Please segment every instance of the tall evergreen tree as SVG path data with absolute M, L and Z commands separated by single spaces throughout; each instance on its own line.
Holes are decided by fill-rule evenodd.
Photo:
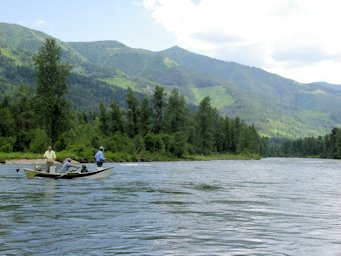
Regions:
M 11 106 L 9 105 L 9 101 L 5 98 L 0 104 L 0 118 L 1 116 L 0 125 L 0 151 L 7 152 L 11 152 L 13 149 L 13 143 L 14 145 L 16 139 L 15 136 L 15 121 L 14 117 L 11 112 Z
M 231 138 L 231 151 L 234 153 L 240 153 L 241 147 L 241 136 L 240 138 L 241 130 L 241 123 L 239 117 L 236 117 L 236 118 L 232 120 Z
M 129 137 L 133 137 L 138 134 L 139 121 L 139 117 L 138 100 L 131 88 L 128 88 L 128 92 L 126 101 L 127 103 L 127 110 L 126 114 L 127 118 L 127 132 Z
M 150 130 L 151 122 L 152 109 L 151 109 L 149 101 L 147 98 L 143 98 L 140 109 L 140 118 L 139 122 L 140 132 L 143 136 L 147 134 Z
M 189 121 L 188 112 L 186 108 L 185 98 L 184 97 L 180 95 L 178 91 L 174 89 L 169 97 L 165 115 L 165 121 L 167 129 L 167 132 L 173 133 L 186 130 Z
M 21 87 L 15 95 L 13 102 L 12 111 L 16 118 L 15 119 L 16 123 L 15 124 L 15 130 L 17 131 L 22 130 L 26 132 L 36 127 L 36 122 L 34 110 L 33 108 L 34 104 L 32 104 L 33 100 L 33 96 L 34 94 L 33 89 L 32 89 Z
M 161 131 L 163 123 L 165 107 L 166 107 L 166 102 L 165 98 L 166 94 L 163 87 L 157 86 L 155 89 L 153 96 L 152 102 L 153 104 L 153 130 L 155 133 L 159 133 Z
M 118 104 L 114 102 L 110 105 L 111 109 L 110 117 L 111 115 L 110 122 L 110 131 L 114 133 L 115 132 L 123 132 L 124 128 L 124 122 L 122 113 L 120 108 Z
M 37 124 L 33 107 L 34 106 L 32 96 L 33 95 L 32 90 L 27 88 L 21 87 L 15 95 L 14 99 L 12 103 L 12 113 L 15 118 L 15 125 L 16 141 L 13 149 L 16 151 L 23 151 L 27 150 L 30 146 L 31 139 L 32 135 L 30 136 L 31 130 L 35 128 Z
M 231 128 L 231 121 L 227 116 L 224 118 L 223 125 L 223 141 L 224 139 L 223 147 L 223 151 L 228 152 L 232 151 L 231 150 L 232 135 Z
M 103 102 L 100 102 L 99 107 L 99 128 L 102 133 L 107 136 L 108 135 L 109 135 L 110 128 L 109 123 L 109 115 L 107 110 Z
M 44 44 L 39 50 L 38 54 L 33 57 L 37 80 L 37 87 L 35 103 L 36 108 L 36 112 L 39 117 L 41 127 L 45 130 L 47 134 L 51 139 L 51 143 L 54 144 L 59 136 L 70 127 L 70 114 L 71 110 L 69 102 L 64 98 L 68 90 L 67 81 L 71 69 L 70 65 L 63 63 L 61 59 L 62 55 L 62 48 L 57 43 L 55 39 L 47 38 Z
M 214 131 L 215 124 L 214 120 L 216 115 L 216 111 L 211 106 L 209 97 L 205 97 L 200 103 L 199 108 L 199 110 L 197 114 L 197 137 L 196 142 L 198 151 L 201 153 L 207 154 L 214 151 L 214 135 L 215 129 Z
M 15 120 L 11 112 L 10 106 L 8 106 L 8 102 L 6 100 L 6 103 L 2 104 L 0 104 L 0 114 L 1 118 L 0 125 L 0 137 L 6 137 L 14 135 L 15 129 Z

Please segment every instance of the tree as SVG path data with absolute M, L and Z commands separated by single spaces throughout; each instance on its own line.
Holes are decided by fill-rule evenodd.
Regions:
M 240 153 L 241 147 L 241 136 L 240 138 L 241 130 L 241 123 L 239 117 L 237 117 L 233 120 L 232 121 L 231 138 L 231 151 L 235 153 Z
M 177 157 L 182 157 L 187 151 L 187 135 L 183 132 L 180 131 L 175 133 L 174 132 L 172 144 L 170 148 L 170 152 Z
M 163 122 L 164 115 L 164 111 L 166 104 L 165 98 L 166 94 L 163 87 L 157 86 L 155 89 L 153 96 L 152 102 L 153 104 L 153 130 L 155 133 L 159 133 L 161 131 Z
M 118 104 L 117 103 L 113 103 L 109 106 L 111 107 L 111 111 L 110 116 L 111 116 L 110 121 L 110 130 L 112 133 L 119 132 L 123 132 L 124 128 L 123 129 L 124 125 L 123 116 L 120 108 Z
M 6 107 L 1 104 L 0 105 L 0 114 L 1 118 L 0 127 L 0 137 L 4 137 L 11 136 L 14 134 L 15 128 L 15 120 L 11 113 L 10 108 Z M 7 104 L 9 103 L 5 103 L 3 104 Z
M 140 133 L 144 136 L 150 131 L 151 121 L 152 110 L 150 106 L 149 101 L 147 98 L 143 98 L 140 108 L 140 123 L 139 125 L 140 129 Z
M 102 133 L 107 136 L 108 134 L 109 136 L 109 120 L 107 110 L 103 102 L 100 102 L 99 107 L 99 128 Z
M 37 121 L 35 117 L 34 109 L 33 108 L 34 104 L 32 104 L 33 100 L 33 96 L 34 94 L 33 89 L 26 88 L 21 86 L 15 95 L 15 96 L 13 100 L 12 107 L 12 113 L 15 117 L 15 130 L 18 132 L 22 131 L 27 132 L 28 132 L 37 126 Z
M 197 142 L 196 140 L 198 152 L 202 153 L 207 154 L 214 151 L 214 135 L 215 130 L 216 118 L 218 115 L 217 110 L 211 107 L 210 103 L 210 99 L 209 97 L 205 97 L 200 103 L 199 108 L 199 110 L 197 114 Z
M 128 136 L 132 138 L 133 137 L 138 134 L 139 117 L 138 100 L 131 88 L 128 88 L 127 101 L 126 99 L 127 105 L 127 110 L 126 114 L 127 118 L 127 130 Z
M 64 98 L 68 90 L 67 81 L 71 69 L 70 65 L 63 63 L 61 59 L 62 55 L 62 48 L 57 43 L 55 39 L 47 38 L 37 54 L 33 58 L 35 69 L 37 86 L 35 102 L 36 109 L 36 113 L 39 117 L 41 127 L 45 130 L 47 135 L 51 138 L 51 142 L 53 145 L 61 134 L 70 128 L 70 118 L 71 108 L 69 102 Z
M 144 137 L 145 145 L 145 149 L 150 152 L 156 152 L 160 153 L 164 151 L 165 146 L 160 134 L 157 134 L 149 133 Z
M 165 115 L 165 121 L 167 129 L 167 132 L 173 133 L 186 130 L 189 120 L 187 111 L 186 107 L 185 98 L 179 94 L 177 90 L 174 89 L 169 97 Z

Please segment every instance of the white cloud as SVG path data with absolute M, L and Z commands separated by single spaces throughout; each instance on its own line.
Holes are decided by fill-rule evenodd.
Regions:
M 44 26 L 46 23 L 46 21 L 41 19 L 36 19 L 38 20 L 35 20 L 34 24 L 37 26 Z
M 265 69 L 296 80 L 300 82 L 309 82 L 320 80 L 336 83 L 341 83 L 341 58 L 341 36 L 339 32 L 341 1 L 335 0 L 230 0 L 203 0 L 194 2 L 190 0 L 144 0 L 144 6 L 154 20 L 159 23 L 167 30 L 176 36 L 178 45 L 189 50 L 229 61 L 233 61 L 248 65 L 260 67 Z

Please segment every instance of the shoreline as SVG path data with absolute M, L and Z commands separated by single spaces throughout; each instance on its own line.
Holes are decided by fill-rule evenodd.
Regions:
M 4 160 L 6 161 L 0 163 L 4 164 L 28 164 L 41 165 L 45 165 L 46 163 L 46 159 L 12 159 L 8 160 Z M 80 163 L 72 159 L 72 163 L 77 164 L 79 164 Z M 61 164 L 61 162 L 57 161 L 55 161 L 55 164 Z
M 46 160 L 44 159 L 8 159 L 10 160 L 6 160 L 2 163 L 5 164 L 45 164 L 46 162 Z
M 36 165 L 44 165 L 46 164 L 46 160 L 44 159 L 10 159 L 8 160 L 0 161 L 0 164 L 18 164 L 27 165 L 31 164 Z M 200 157 L 198 158 L 194 157 L 196 158 L 186 159 L 178 159 L 173 161 L 201 161 L 220 160 L 258 160 L 260 159 L 248 158 L 241 158 L 237 157 L 233 158 L 211 158 L 207 157 L 201 158 Z M 72 158 L 72 163 L 76 164 L 80 164 L 81 163 L 77 161 L 73 159 Z M 55 164 L 62 164 L 61 162 L 57 161 L 55 161 Z M 159 162 L 157 161 L 150 161 L 153 162 Z M 92 162 L 88 162 L 86 163 L 90 163 Z M 108 163 L 111 162 L 110 160 Z
M 199 155 L 187 155 L 180 158 L 173 158 L 161 155 L 153 155 L 134 157 L 128 157 L 125 155 L 120 155 L 108 154 L 107 162 L 143 162 L 176 161 L 199 161 L 222 160 L 259 160 L 262 158 L 264 158 L 259 155 L 250 153 L 244 153 L 240 154 L 221 154 Z M 0 164 L 29 164 L 42 165 L 46 163 L 46 159 L 41 158 L 40 154 L 12 153 L 0 153 Z M 89 161 L 89 157 L 85 158 L 78 157 L 70 153 L 65 152 L 59 154 L 60 156 L 55 163 L 60 165 L 66 157 L 70 157 L 73 163 L 77 164 L 82 163 L 93 163 L 93 161 Z

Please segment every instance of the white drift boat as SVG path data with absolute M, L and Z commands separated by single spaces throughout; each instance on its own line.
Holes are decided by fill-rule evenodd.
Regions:
M 109 166 L 111 167 L 105 167 L 101 168 L 91 171 L 78 171 L 80 172 L 75 171 L 71 171 L 63 172 L 59 173 L 55 172 L 54 168 L 48 173 L 44 171 L 27 168 L 23 168 L 23 170 L 28 178 L 41 177 L 45 178 L 64 179 L 85 178 L 105 178 L 110 176 L 112 172 L 114 166 Z M 20 171 L 19 167 L 16 172 Z

